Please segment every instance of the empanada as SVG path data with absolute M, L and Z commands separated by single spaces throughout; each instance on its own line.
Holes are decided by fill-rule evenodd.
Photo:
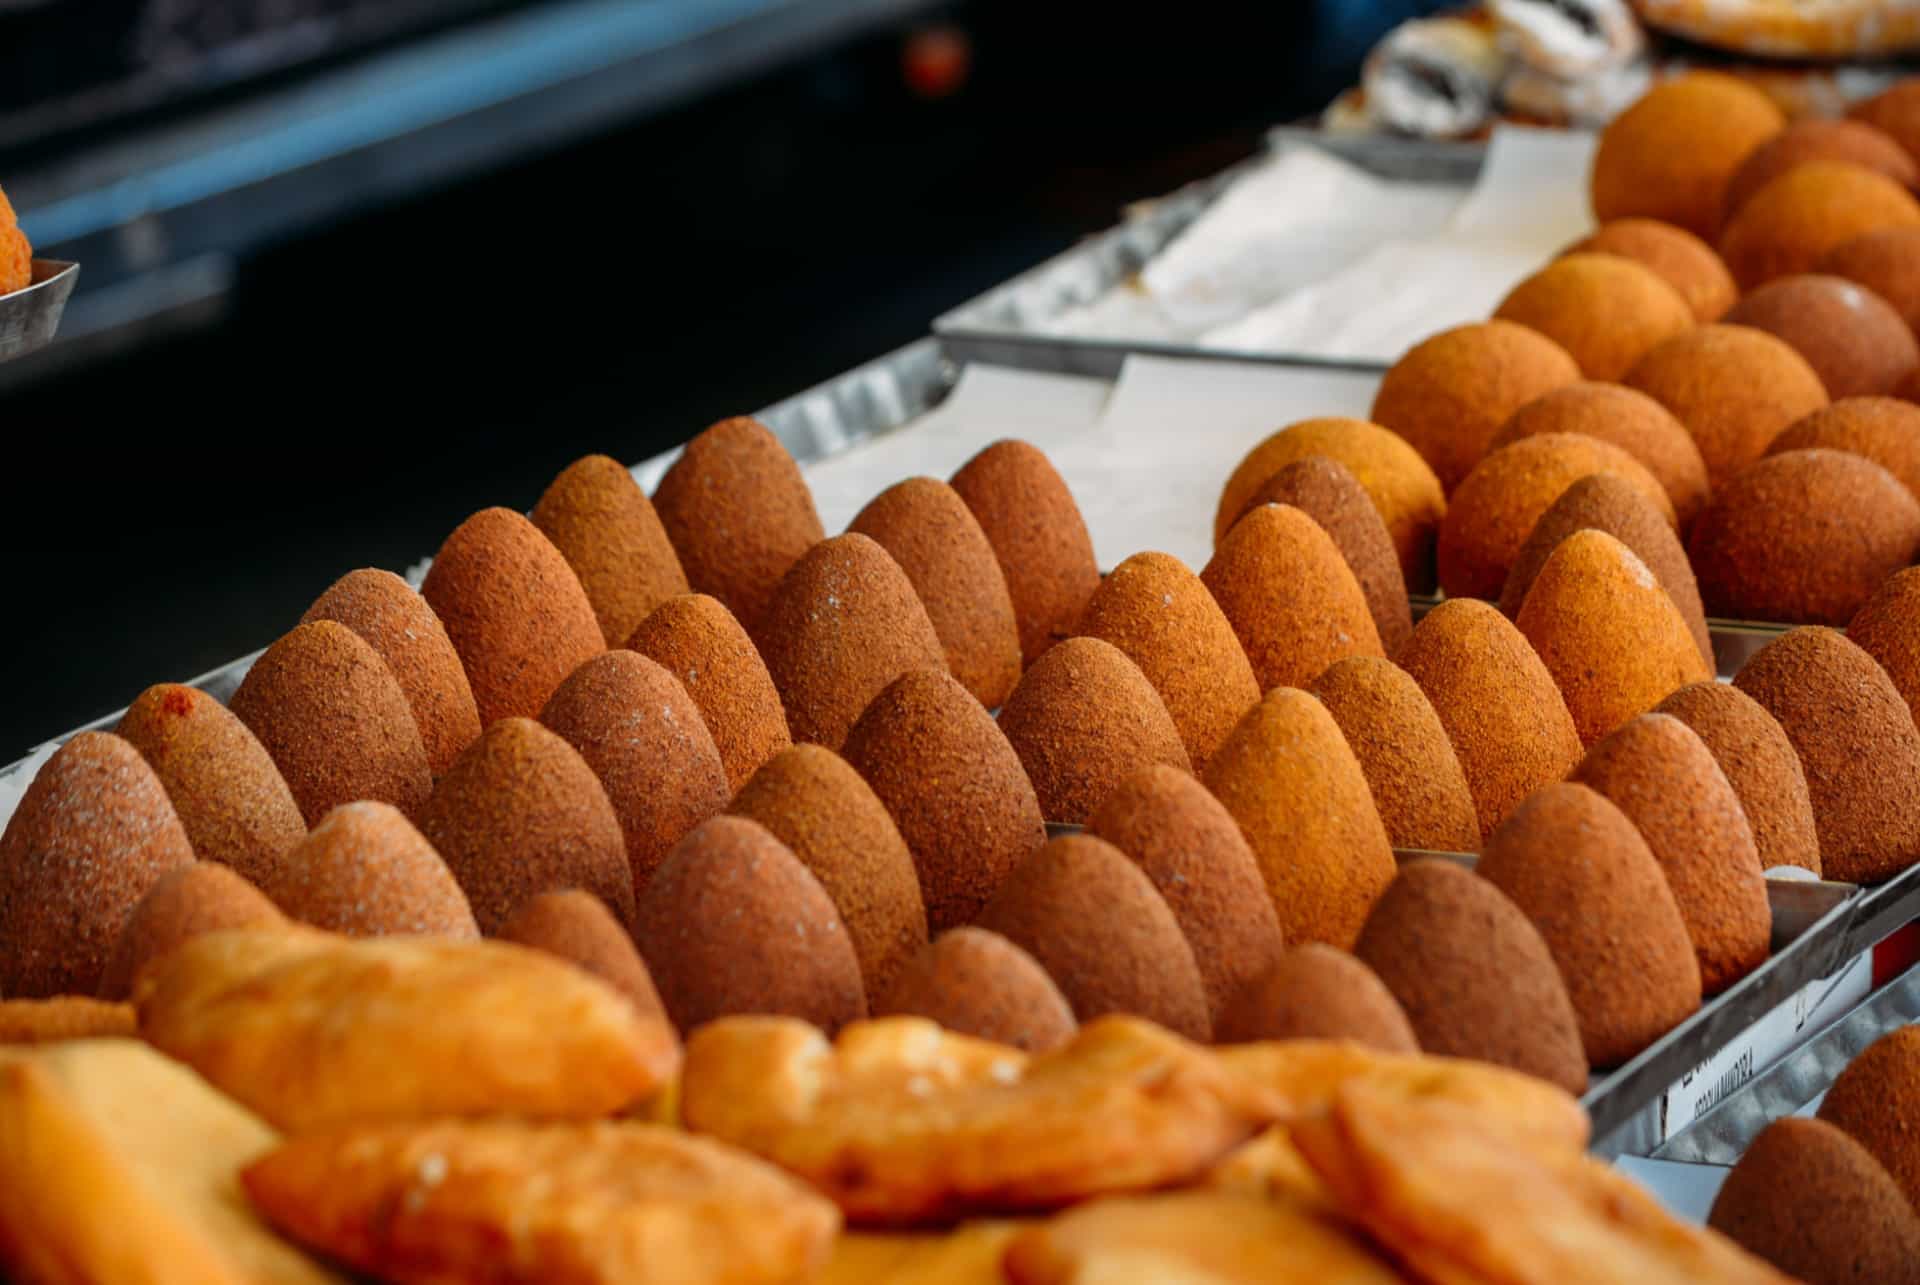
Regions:
M 1491 1064 L 1463 1059 L 1382 1053 L 1351 1042 L 1296 1040 L 1228 1046 L 1215 1050 L 1223 1065 L 1279 1098 L 1275 1118 L 1292 1123 L 1324 1115 L 1342 1088 L 1362 1083 L 1376 1092 L 1411 1103 L 1444 1102 L 1471 1109 L 1485 1130 L 1548 1155 L 1582 1154 L 1590 1136 L 1590 1121 L 1577 1099 L 1564 1090 L 1538 1078 Z
M 1785 1277 L 1715 1233 L 1676 1218 L 1623 1174 L 1583 1154 L 1543 1155 L 1483 1127 L 1483 1112 L 1402 1095 L 1372 1084 L 1356 1083 L 1338 1092 L 1329 1115 L 1294 1127 L 1296 1144 L 1323 1179 L 1340 1208 L 1426 1280 L 1437 1282 L 1497 1282 L 1501 1285 L 1787 1285 Z
M 1099 1194 L 1147 1189 L 1192 1180 L 1271 1118 L 1271 1096 L 1224 1068 L 1208 1051 L 1137 1018 L 1107 1017 L 1088 1024 L 1063 1048 L 1039 1057 L 945 1032 L 922 1018 L 891 1018 L 850 1025 L 833 1045 L 813 1028 L 788 1018 L 723 1018 L 690 1039 L 680 1094 L 684 1124 L 760 1154 L 823 1189 L 856 1223 L 908 1224 L 950 1220 L 972 1213 L 1046 1210 Z
M 143 1037 L 288 1133 L 370 1121 L 501 1114 L 546 1118 L 585 1118 L 615 1113 L 646 1098 L 670 1078 L 678 1062 L 678 1042 L 664 1019 L 641 1016 L 627 1000 L 596 978 L 544 953 L 503 943 L 403 937 L 352 940 L 314 930 L 213 932 L 194 939 L 142 972 L 133 996 Z
M 72 1041 L 35 1050 L 0 1050 L 0 1274 L 13 1280 L 72 1285 L 320 1285 L 340 1279 L 270 1232 L 250 1208 L 237 1180 L 240 1167 L 274 1147 L 277 1137 L 263 1122 L 219 1094 L 191 1071 L 132 1039 Z
M 1102 1200 L 1082 1205 L 1018 1235 L 1008 1246 L 1002 1266 L 1013 1285 L 1076 1285 L 1090 1278 L 1136 1279 L 1175 1282 L 1202 1280 L 1229 1285 L 1397 1285 L 1401 1275 L 1341 1223 L 1288 1200 L 1204 1190 Z
M 826 1261 L 841 1221 L 833 1205 L 775 1168 L 729 1147 L 655 1125 L 609 1121 L 550 1123 L 494 1120 L 351 1126 L 296 1138 L 243 1170 L 244 1189 L 267 1217 L 297 1239 L 358 1270 L 397 1282 L 484 1282 L 488 1285 L 594 1285 L 643 1281 L 744 1285 L 800 1280 Z

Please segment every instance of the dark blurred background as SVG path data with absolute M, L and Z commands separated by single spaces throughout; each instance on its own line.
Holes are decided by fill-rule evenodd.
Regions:
M 189 677 L 272 640 L 337 575 L 362 564 L 404 569 L 478 506 L 530 507 L 554 472 L 590 450 L 637 462 L 723 416 L 760 407 L 926 333 L 931 317 L 1115 221 L 1122 204 L 1212 172 L 1256 149 L 1264 127 L 1313 112 L 1352 78 L 1371 32 L 1406 6 L 1200 1 L 1138 9 L 1083 0 L 917 3 L 906 0 L 565 0 L 0 0 L 0 175 L 40 253 L 83 261 L 82 283 L 55 349 L 0 370 L 9 579 L 0 652 L 12 681 L 0 711 L 0 760 L 123 704 L 149 682 Z

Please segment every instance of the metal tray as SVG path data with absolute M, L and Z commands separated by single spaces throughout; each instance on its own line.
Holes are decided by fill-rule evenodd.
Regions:
M 1594 1151 L 1605 1156 L 1650 1154 L 1662 1142 L 1661 1099 L 1687 1072 L 1711 1057 L 1805 987 L 1829 975 L 1853 957 L 1845 948 L 1860 890 L 1855 885 L 1822 881 L 1769 879 L 1767 884 L 1773 924 L 1770 957 L 1766 962 L 1622 1066 L 1596 1074 L 1582 1100 L 1592 1120 Z M 1437 857 L 1472 869 L 1478 861 L 1472 854 L 1397 849 L 1400 862 Z
M 1388 363 L 1304 355 L 1219 351 L 1178 344 L 1046 334 L 1039 327 L 1075 308 L 1092 302 L 1133 277 L 1261 158 L 1255 158 L 1139 206 L 1126 221 L 938 317 L 932 326 L 954 360 L 1115 378 L 1130 353 L 1341 369 L 1384 370 Z M 1478 176 L 1487 152 L 1483 143 L 1430 141 L 1363 135 L 1330 135 L 1310 128 L 1282 127 L 1268 133 L 1271 150 L 1312 146 L 1383 178 L 1469 187 Z
M 0 297 L 0 362 L 22 356 L 46 346 L 54 337 L 80 271 L 78 263 L 59 260 L 35 259 L 32 263 L 31 285 Z
M 1664 1144 L 1654 1154 L 1656 1158 L 1687 1163 L 1731 1165 L 1742 1156 L 1753 1139 L 1772 1121 L 1795 1113 L 1824 1094 L 1845 1067 L 1872 1042 L 1891 1031 L 1920 1020 L 1920 965 L 1916 965 L 1867 997 L 1851 1011 Z
M 1812 981 L 1826 975 L 1890 930 L 1920 915 L 1920 867 L 1880 888 L 1861 891 L 1850 885 L 1812 882 L 1769 882 L 1774 915 L 1775 952 L 1768 962 L 1627 1064 L 1598 1079 L 1585 1099 L 1594 1121 L 1597 1151 L 1644 1153 L 1659 1142 L 1657 1116 L 1649 1127 L 1648 1110 L 1658 1111 L 1660 1095 L 1685 1073 Z M 953 388 L 959 371 L 935 340 L 927 338 L 766 408 L 758 413 L 803 464 L 823 459 L 866 439 L 903 429 L 940 403 Z M 228 701 L 258 652 L 192 679 L 192 685 Z M 678 453 L 670 451 L 634 467 L 633 472 L 649 489 Z M 112 728 L 124 711 L 116 711 L 75 731 Z M 1405 852 L 1404 856 L 1437 855 L 1471 864 L 1472 856 Z M 8 775 L 27 761 L 23 759 L 0 772 Z

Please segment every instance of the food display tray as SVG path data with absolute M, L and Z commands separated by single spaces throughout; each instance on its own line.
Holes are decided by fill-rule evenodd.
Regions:
M 1696 1164 L 1731 1165 L 1737 1162 L 1755 1137 L 1776 1119 L 1795 1114 L 1823 1095 L 1845 1067 L 1871 1043 L 1893 1030 L 1920 1020 L 1920 965 L 1915 965 L 1871 994 L 1842 1017 L 1669 1140 L 1653 1154 L 1659 1159 Z
M 54 337 L 80 271 L 79 264 L 62 260 L 34 259 L 29 286 L 0 297 L 0 361 L 20 357 L 46 346 Z
M 1132 279 L 1231 186 L 1264 158 L 1257 157 L 1140 206 L 1122 223 L 936 318 L 934 328 L 953 360 L 1015 366 L 1029 369 L 1115 378 L 1129 354 L 1381 371 L 1388 363 L 1300 354 L 1226 351 L 1153 341 L 1050 334 L 1045 327 L 1073 309 L 1091 303 Z M 1364 135 L 1330 135 L 1308 127 L 1282 127 L 1269 132 L 1269 149 L 1316 148 L 1384 179 L 1468 188 L 1477 178 L 1487 155 L 1484 143 L 1431 141 Z
M 1745 1038 L 1777 1010 L 1901 924 L 1920 917 L 1920 867 L 1881 887 L 1862 890 L 1851 885 L 1816 881 L 1769 881 L 1774 930 L 1772 958 L 1623 1067 L 1598 1075 L 1584 1100 L 1594 1120 L 1595 1149 L 1605 1154 L 1648 1154 L 1666 1140 L 1663 1097 L 1691 1070 Z M 959 369 L 936 340 L 926 338 L 757 412 L 803 465 L 823 460 L 866 440 L 903 430 L 944 401 L 957 382 Z M 259 652 L 200 675 L 191 684 L 227 702 Z M 678 452 L 663 453 L 632 468 L 635 475 L 650 491 Z M 124 711 L 116 711 L 74 731 L 113 728 Z M 1475 858 L 1460 854 L 1405 852 L 1402 859 L 1431 855 L 1471 864 Z M 2 778 L 34 762 L 31 755 L 0 772 Z

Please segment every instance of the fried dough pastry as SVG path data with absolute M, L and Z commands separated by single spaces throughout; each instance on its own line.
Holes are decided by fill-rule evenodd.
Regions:
M 1294 1138 L 1344 1211 L 1425 1280 L 1436 1282 L 1496 1282 L 1507 1285 L 1785 1285 L 1787 1278 L 1715 1233 L 1670 1216 L 1645 1190 L 1603 1163 L 1578 1154 L 1549 1157 L 1532 1154 L 1483 1129 L 1478 1114 L 1446 1104 L 1406 1099 L 1367 1083 L 1342 1088 L 1329 1115 L 1295 1128 Z
M 1590 1137 L 1590 1121 L 1575 1097 L 1551 1083 L 1517 1071 L 1465 1059 L 1384 1053 L 1346 1041 L 1290 1040 L 1216 1048 L 1216 1056 L 1230 1070 L 1277 1097 L 1276 1118 L 1291 1125 L 1326 1115 L 1344 1089 L 1358 1084 L 1376 1097 L 1409 1105 L 1442 1104 L 1470 1111 L 1482 1130 L 1534 1155 L 1555 1158 L 1582 1153 Z
M 744 1147 L 807 1179 L 835 1200 L 853 1223 L 903 1225 L 950 1220 L 972 1213 L 1047 1210 L 1100 1194 L 1147 1189 L 1191 1180 L 1272 1118 L 1272 1095 L 1222 1066 L 1209 1052 L 1140 1019 L 1114 1016 L 1088 1023 L 1065 1047 L 1031 1059 L 1016 1050 L 948 1033 L 923 1018 L 891 1018 L 853 1024 L 831 1045 L 816 1029 L 788 1018 L 730 1017 L 704 1027 L 689 1040 L 680 1109 L 687 1127 Z
M 280 1128 L 295 1133 L 344 1124 L 436 1116 L 495 1114 L 574 1119 L 612 1114 L 649 1096 L 672 1075 L 678 1060 L 677 1041 L 663 1018 L 642 1016 L 613 988 L 561 960 L 507 943 L 404 937 L 352 940 L 318 931 L 216 932 L 193 940 L 143 971 L 133 994 L 141 1035 Z
M 841 1221 L 833 1205 L 765 1163 L 716 1143 L 653 1125 L 604 1121 L 555 1123 L 493 1120 L 351 1126 L 296 1138 L 243 1170 L 240 1181 L 257 1207 L 287 1234 L 358 1270 L 395 1282 L 485 1282 L 489 1285 L 585 1285 L 646 1280 L 742 1285 L 800 1280 L 826 1261 Z
M 28 1045 L 94 1038 L 134 1036 L 136 1027 L 133 1009 L 127 1004 L 106 1002 L 79 996 L 62 996 L 43 1000 L 0 1000 L 0 1045 Z
M 1011 1219 L 969 1223 L 950 1232 L 850 1233 L 841 1237 L 825 1270 L 808 1281 L 812 1285 L 1006 1285 L 1000 1262 L 1007 1243 L 1029 1224 Z
M 1232 1151 L 1208 1172 L 1201 1185 L 1207 1189 L 1233 1194 L 1276 1199 L 1325 1212 L 1335 1212 L 1335 1205 L 1321 1180 L 1294 1145 L 1287 1124 L 1275 1124 Z
M 71 1042 L 51 1049 L 0 1051 L 0 1275 L 21 1282 L 140 1282 L 144 1285 L 317 1285 L 340 1280 L 276 1237 L 251 1210 L 238 1184 L 238 1169 L 274 1147 L 277 1137 L 264 1123 L 215 1091 L 191 1071 L 132 1039 Z
M 1006 1276 L 1015 1285 L 1077 1285 L 1090 1279 L 1132 1279 L 1170 1282 L 1219 1281 L 1226 1285 L 1284 1285 L 1290 1281 L 1320 1285 L 1394 1285 L 1403 1278 L 1336 1219 L 1291 1202 L 1218 1191 L 1187 1191 L 1152 1196 L 1113 1198 L 1085 1204 L 1018 1234 L 1007 1247 L 1002 1265 Z

